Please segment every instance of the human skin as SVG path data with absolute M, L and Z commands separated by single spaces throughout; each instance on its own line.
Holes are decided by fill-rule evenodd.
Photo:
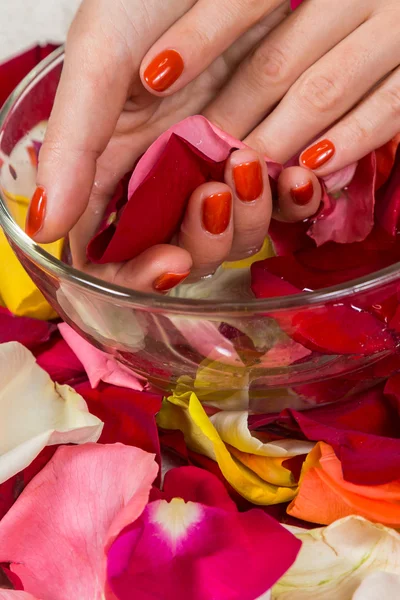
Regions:
M 400 38 L 395 24 L 400 22 L 400 4 L 395 0 L 354 0 L 350 3 L 333 3 L 328 0 L 306 0 L 291 15 L 288 1 L 275 0 L 84 0 L 68 36 L 64 71 L 40 157 L 37 192 L 31 207 L 27 230 L 38 242 L 49 242 L 69 233 L 74 265 L 117 284 L 147 291 L 173 283 L 177 284 L 190 272 L 192 279 L 212 272 L 224 259 L 245 257 L 259 249 L 267 232 L 272 212 L 271 195 L 262 155 L 284 162 L 312 142 L 300 156 L 299 165 L 285 170 L 278 181 L 280 218 L 299 221 L 315 213 L 320 203 L 320 187 L 316 176 L 325 176 L 353 162 L 392 138 L 399 130 Z M 154 139 L 169 126 L 189 115 L 201 113 L 227 132 L 245 141 L 251 149 L 238 150 L 228 161 L 224 183 L 207 183 L 194 192 L 175 245 L 157 245 L 124 265 L 87 265 L 84 250 L 96 229 L 117 182 Z M 243 188 L 252 200 L 243 199 Z M 223 222 L 215 224 L 219 214 Z

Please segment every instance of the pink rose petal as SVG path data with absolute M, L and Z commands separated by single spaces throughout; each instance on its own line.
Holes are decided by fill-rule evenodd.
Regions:
M 93 346 L 72 329 L 69 325 L 63 323 L 59 325 L 59 329 L 63 337 L 83 365 L 88 376 L 91 386 L 95 389 L 101 381 L 122 387 L 142 391 L 143 385 L 133 373 L 126 367 L 119 363 L 112 357 Z
M 325 193 L 323 197 L 323 208 L 317 216 L 310 228 L 308 233 L 319 246 L 328 241 L 334 241 L 340 243 L 350 243 L 364 240 L 372 230 L 374 222 L 376 160 L 374 152 L 360 160 L 355 171 L 354 176 L 348 186 L 334 195 Z M 333 184 L 338 185 L 338 181 Z
M 8 513 L 0 522 L 0 562 L 11 563 L 10 569 L 19 576 L 26 591 L 43 600 L 91 600 L 102 597 L 105 581 L 104 574 L 103 551 L 106 544 L 111 542 L 127 524 L 137 519 L 146 505 L 150 489 L 157 472 L 153 456 L 136 448 L 119 444 L 109 445 L 88 444 L 80 447 L 60 447 L 50 462 L 32 481 Z
M 109 550 L 107 560 L 108 585 L 118 600 L 130 600 L 135 589 L 135 600 L 146 600 L 150 598 L 165 600 L 177 600 L 189 598 L 193 600 L 247 600 L 253 600 L 266 593 L 294 561 L 300 547 L 300 542 L 279 524 L 258 508 L 244 513 L 235 512 L 175 498 L 169 502 L 161 500 L 150 503 L 141 516 L 121 533 Z
M 0 590 L 0 600 L 41 600 L 40 598 L 32 595 L 23 591 L 7 590 Z

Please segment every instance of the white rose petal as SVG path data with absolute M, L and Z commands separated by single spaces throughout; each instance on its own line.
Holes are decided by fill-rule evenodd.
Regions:
M 98 441 L 104 424 L 98 418 L 89 413 L 86 403 L 83 398 L 68 386 L 55 384 L 46 372 L 38 366 L 32 353 L 22 345 L 16 342 L 0 344 L 0 483 L 5 481 L 29 465 L 45 446 L 66 443 L 82 443 Z

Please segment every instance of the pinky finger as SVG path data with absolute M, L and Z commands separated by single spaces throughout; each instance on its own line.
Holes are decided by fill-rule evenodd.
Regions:
M 192 266 L 192 260 L 190 255 L 185 249 L 170 245 L 156 245 L 145 251 L 135 258 L 125 263 L 111 263 L 107 265 L 86 265 L 85 271 L 94 276 L 116 285 L 148 293 L 166 293 L 184 281 L 190 274 Z
M 300 164 L 307 168 L 311 169 L 320 176 L 327 176 L 357 161 L 372 151 L 388 142 L 400 132 L 400 66 L 389 76 L 354 109 L 326 133 L 323 138 L 304 151 L 300 157 Z
M 287 167 L 281 174 L 278 181 L 278 191 L 279 201 L 273 212 L 273 218 L 283 221 L 294 222 L 303 220 L 315 214 L 319 207 L 321 200 L 321 186 L 316 176 L 311 172 L 301 167 Z

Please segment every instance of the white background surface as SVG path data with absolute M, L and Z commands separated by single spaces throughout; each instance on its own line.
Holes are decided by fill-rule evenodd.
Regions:
M 70 23 L 81 0 L 0 0 L 0 61 L 17 53 L 39 42 L 63 42 Z

